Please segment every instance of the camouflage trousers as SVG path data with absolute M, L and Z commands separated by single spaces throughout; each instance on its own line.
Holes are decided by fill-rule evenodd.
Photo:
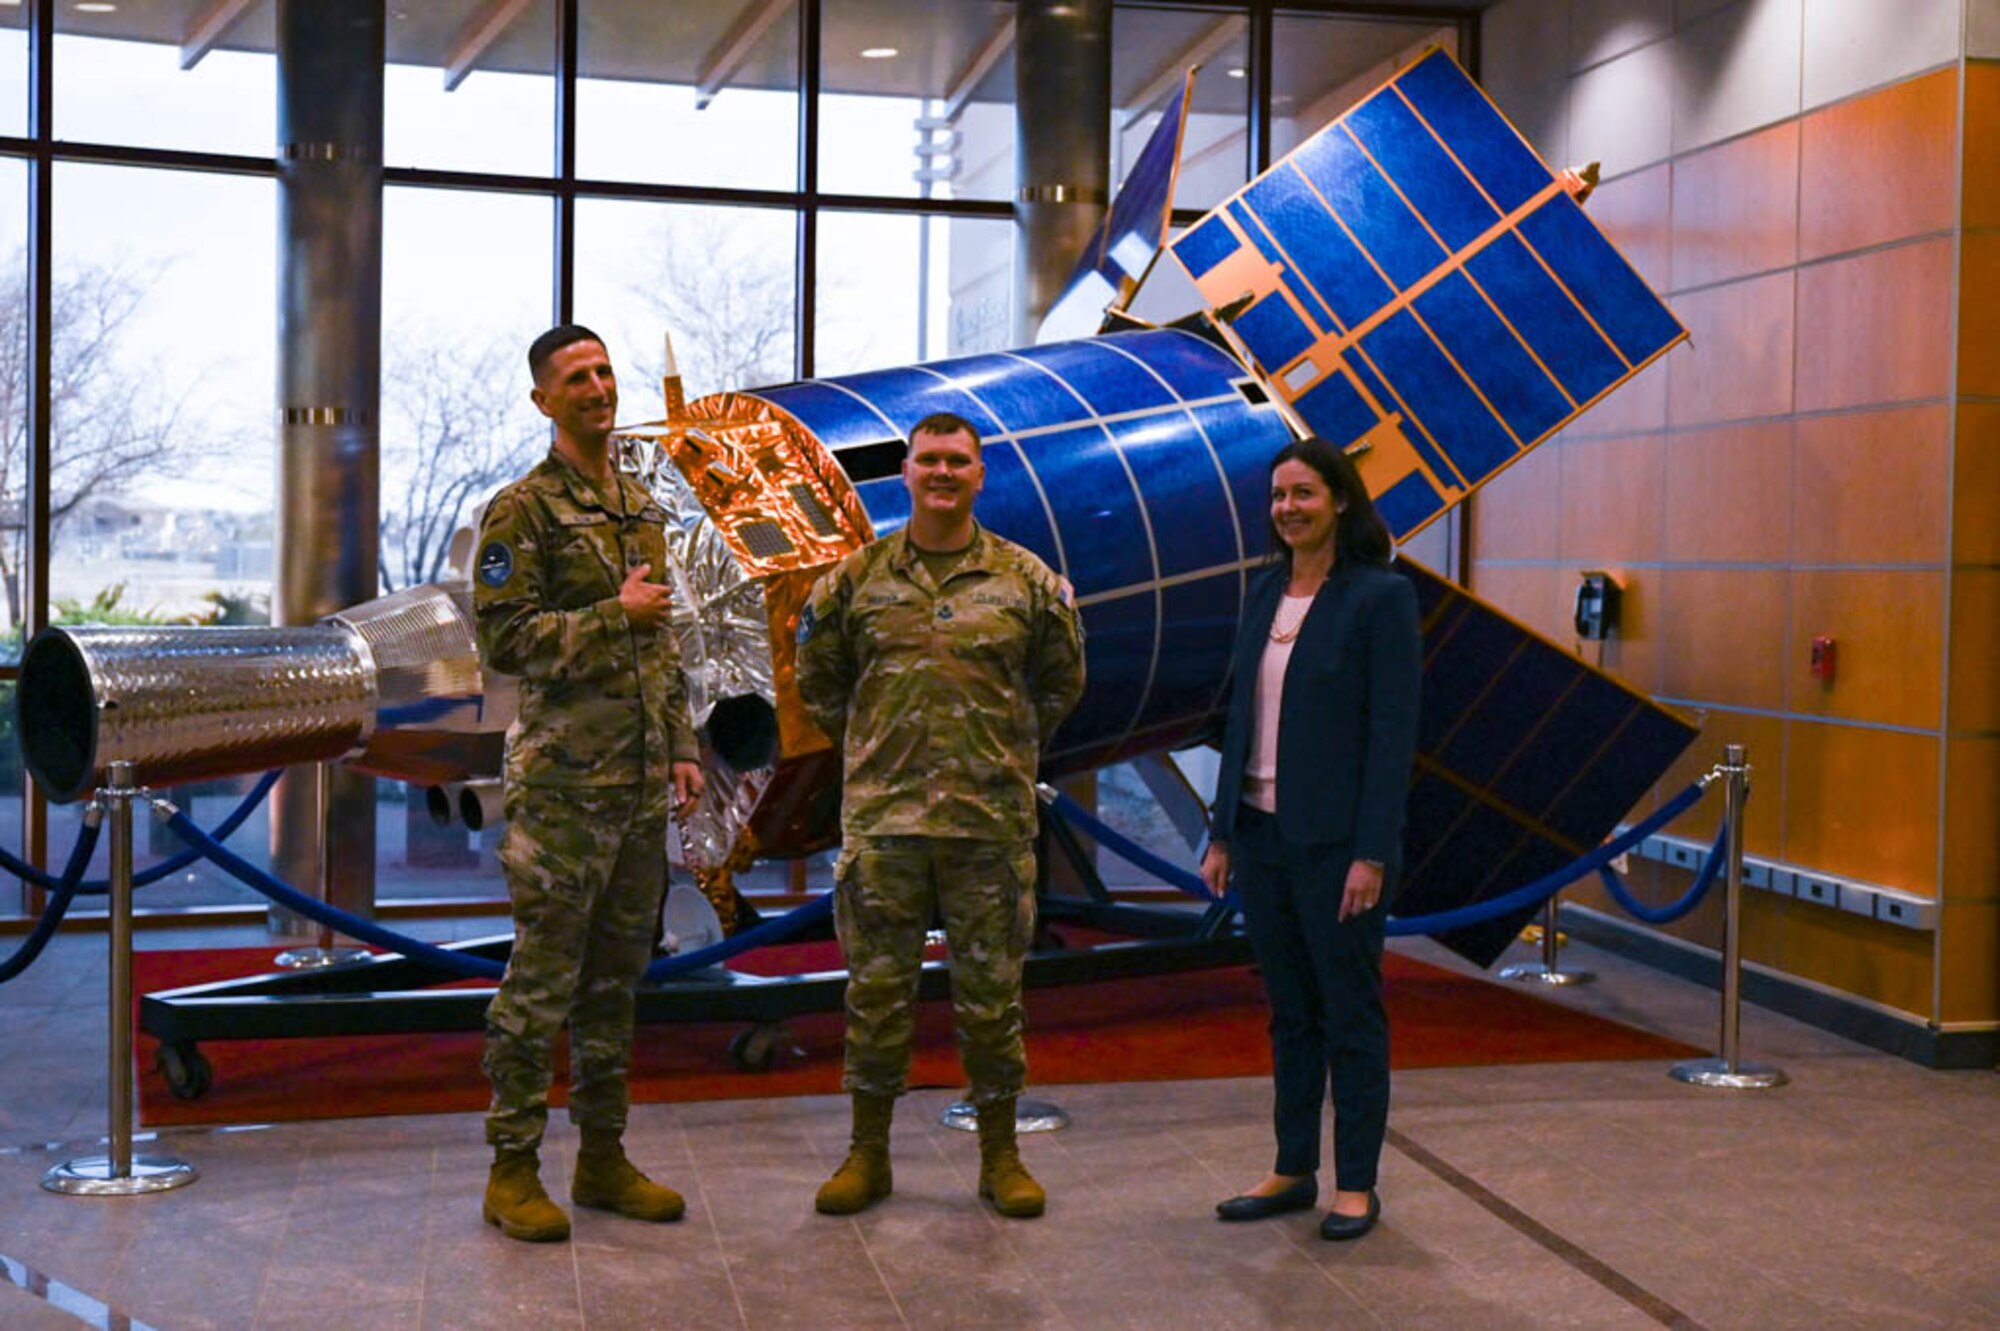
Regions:
M 850 838 L 836 870 L 835 925 L 850 975 L 846 992 L 845 1089 L 890 1097 L 904 1091 L 911 1057 L 923 942 L 935 914 L 941 914 L 948 939 L 953 1002 L 959 1047 L 975 1105 L 1018 1096 L 1026 1078 L 1022 992 L 1023 961 L 1035 927 L 1035 859 L 1031 843 L 916 836 Z
M 514 786 L 507 793 L 508 822 L 499 853 L 511 900 L 515 933 L 510 962 L 489 1009 L 483 1066 L 494 1093 L 486 1121 L 487 1142 L 499 1148 L 524 1149 L 538 1145 L 546 1126 L 554 1041 L 566 1021 L 570 1029 L 570 1119 L 583 1129 L 623 1132 L 628 1110 L 627 1076 L 634 1030 L 634 988 L 651 957 L 666 874 L 666 820 L 641 809 L 641 787 L 569 788 Z

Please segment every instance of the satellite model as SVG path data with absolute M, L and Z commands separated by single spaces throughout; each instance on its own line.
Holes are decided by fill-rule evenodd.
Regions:
M 728 919 L 732 876 L 760 856 L 798 857 L 837 840 L 838 754 L 802 711 L 793 682 L 797 615 L 820 572 L 908 519 L 899 467 L 911 425 L 936 410 L 965 416 L 983 436 L 987 475 L 978 520 L 1037 554 L 1073 583 L 1087 636 L 1089 691 L 1046 751 L 1045 777 L 1081 772 L 1210 736 L 1223 708 L 1232 637 L 1250 571 L 1267 557 L 1267 468 L 1280 446 L 1309 431 L 1350 452 L 1395 538 L 1410 537 L 1687 335 L 1578 206 L 1581 181 L 1549 169 L 1448 55 L 1427 53 L 1167 244 L 1174 178 L 1193 76 L 1149 142 L 1033 348 L 713 395 L 686 402 L 670 377 L 666 420 L 621 431 L 622 455 L 666 508 L 678 631 L 710 780 L 704 802 L 683 828 L 682 856 Z M 338 757 L 384 775 L 431 783 L 494 774 L 509 706 L 480 668 L 463 584 L 416 588 L 299 629 L 49 629 L 27 649 L 20 685 L 24 757 L 58 799 L 85 794 L 119 758 L 147 785 Z M 1493 897 L 1562 866 L 1603 840 L 1694 736 L 1686 722 L 1405 559 L 1424 616 L 1425 682 L 1399 913 L 1420 914 Z M 1183 268 L 1203 306 L 1162 327 L 1131 317 L 1134 292 L 1163 261 Z M 1503 948 L 1532 908 L 1445 940 L 1484 965 Z

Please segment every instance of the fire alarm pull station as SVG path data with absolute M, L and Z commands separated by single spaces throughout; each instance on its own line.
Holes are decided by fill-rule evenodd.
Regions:
M 1816 635 L 1811 639 L 1810 654 L 1810 671 L 1813 676 L 1829 686 L 1833 682 L 1836 670 L 1836 640 L 1830 635 Z

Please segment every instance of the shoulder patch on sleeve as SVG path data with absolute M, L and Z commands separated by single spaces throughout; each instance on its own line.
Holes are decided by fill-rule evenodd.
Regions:
M 503 587 L 511 577 L 515 562 L 512 547 L 502 540 L 488 540 L 480 550 L 476 566 L 478 579 L 489 588 Z
M 797 644 L 803 645 L 808 642 L 812 636 L 818 623 L 818 618 L 812 604 L 809 600 L 801 609 L 796 637 Z

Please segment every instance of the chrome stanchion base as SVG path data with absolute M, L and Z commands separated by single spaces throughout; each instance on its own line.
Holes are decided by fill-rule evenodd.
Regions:
M 366 959 L 372 955 L 367 949 L 359 947 L 329 947 L 309 946 L 284 950 L 273 959 L 273 965 L 282 969 L 293 970 L 319 969 Z
M 1507 980 L 1531 980 L 1554 986 L 1562 986 L 1592 982 L 1596 978 L 1593 972 L 1581 971 L 1565 971 L 1547 968 L 1540 963 L 1511 965 L 1498 971 L 1498 977 Z
M 121 1196 L 163 1192 L 190 1184 L 199 1177 L 198 1170 L 191 1164 L 173 1157 L 141 1155 L 132 1158 L 129 1174 L 116 1176 L 110 1156 L 80 1157 L 51 1168 L 42 1177 L 41 1186 L 50 1192 L 88 1196 Z
M 1770 1065 L 1740 1062 L 1733 1070 L 1724 1058 L 1708 1058 L 1684 1062 L 1671 1068 L 1668 1075 L 1674 1079 L 1688 1084 L 1735 1089 L 1767 1089 L 1785 1085 L 1789 1079 L 1782 1070 Z
M 1016 1104 L 1016 1133 L 1050 1132 L 1070 1126 L 1070 1116 L 1055 1103 L 1022 1098 Z M 968 1101 L 957 1101 L 948 1106 L 939 1117 L 941 1125 L 952 1130 L 977 1132 L 977 1108 Z

